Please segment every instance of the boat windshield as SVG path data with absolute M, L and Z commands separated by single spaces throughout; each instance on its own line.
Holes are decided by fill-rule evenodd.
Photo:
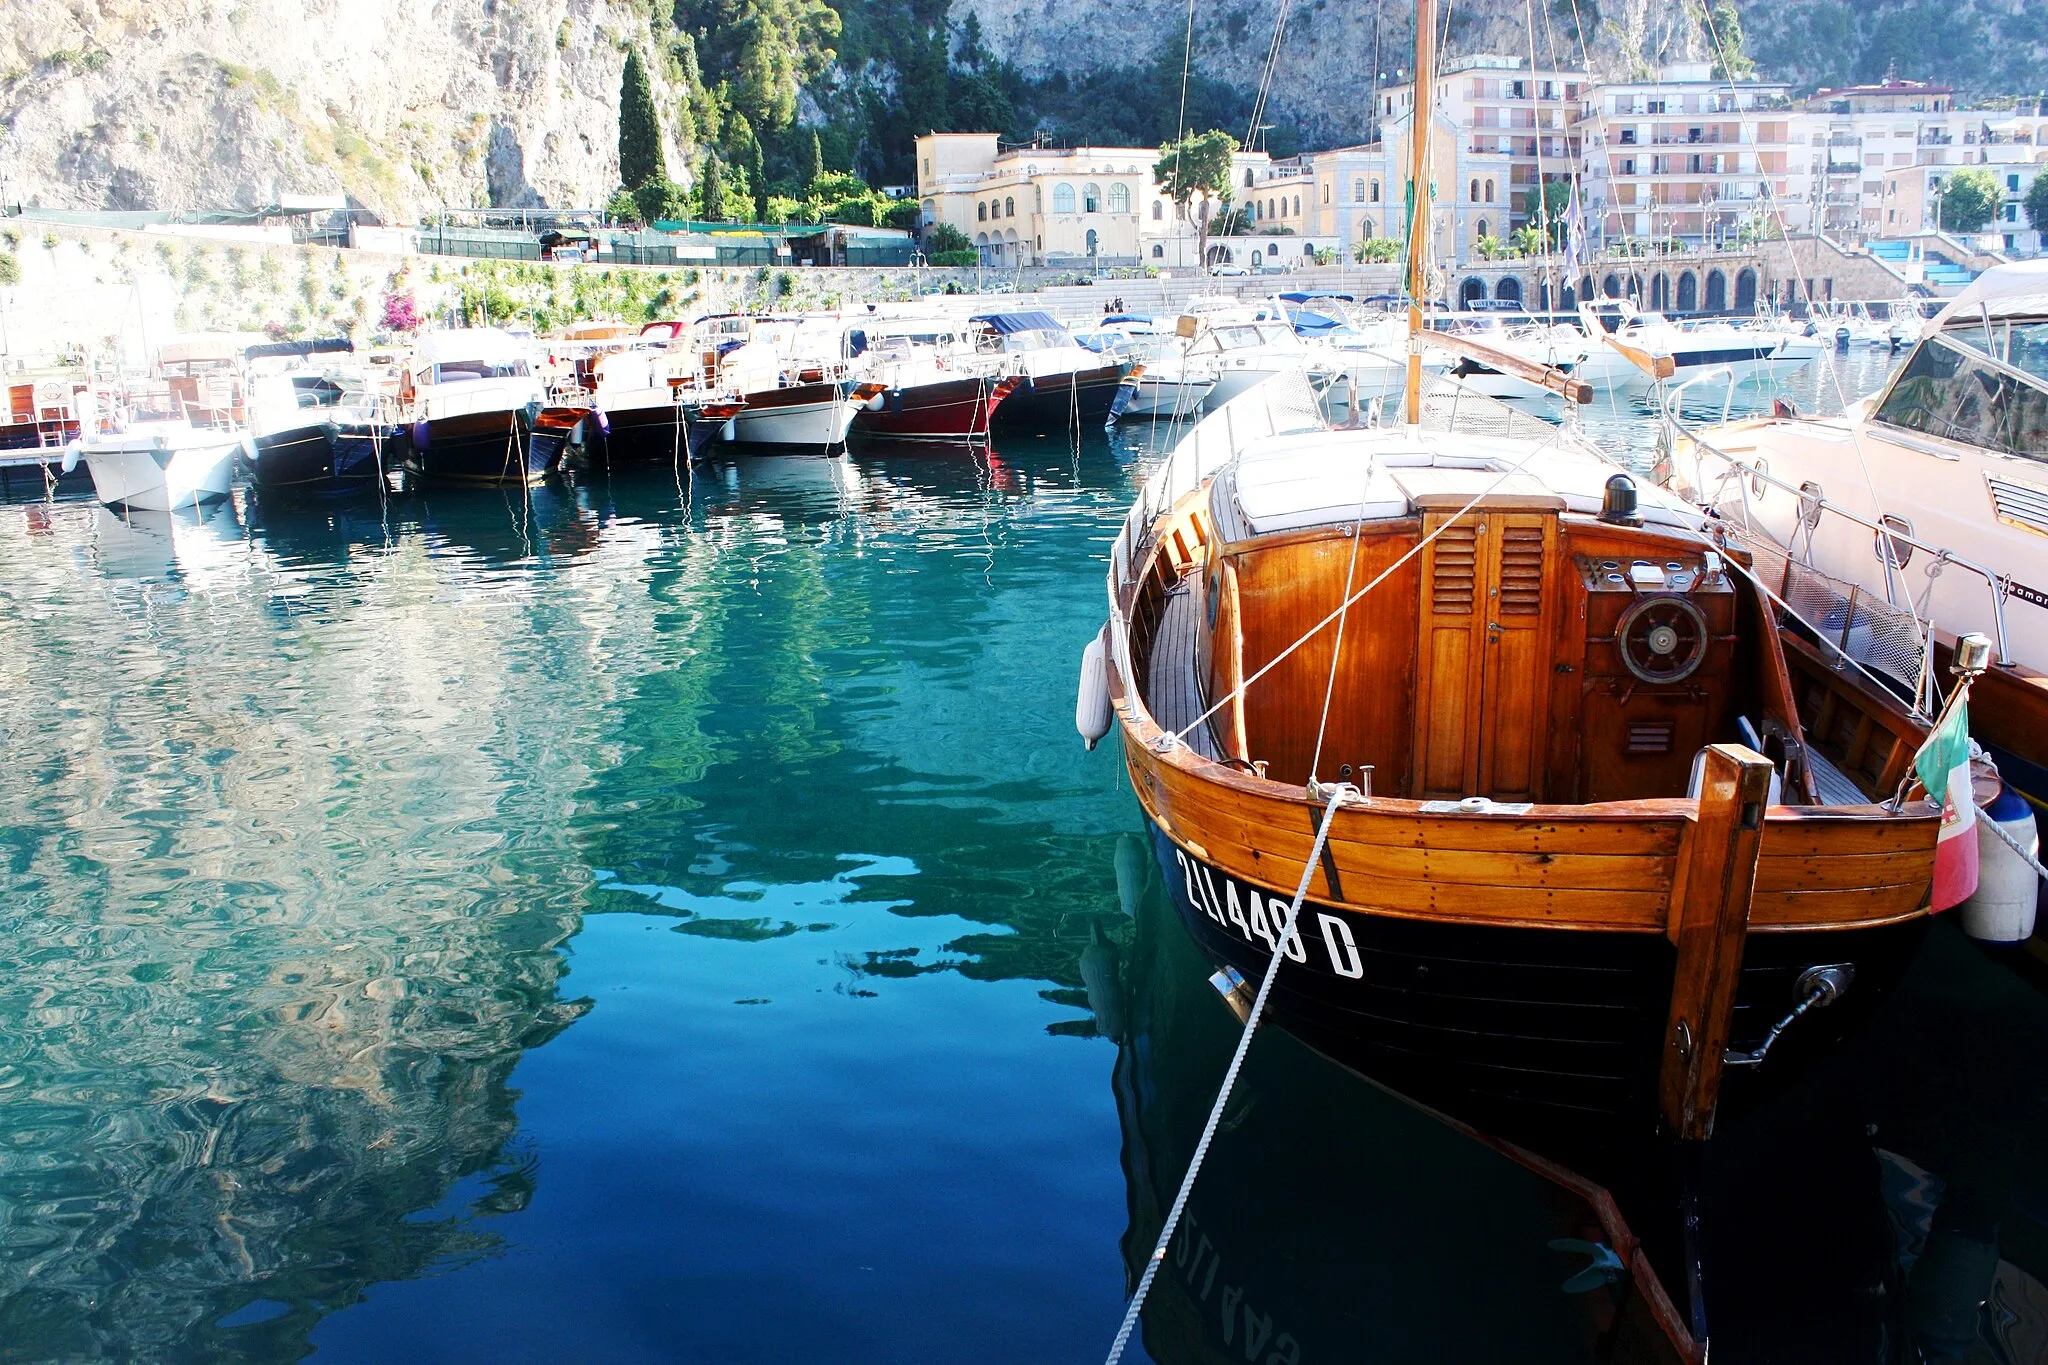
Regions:
M 2039 371 L 2008 368 L 1968 343 L 1964 334 L 1951 334 L 1926 340 L 1908 361 L 1873 415 L 1876 422 L 2005 454 L 2048 461 L 2048 387 L 2026 377 Z
M 1014 353 L 1050 349 L 1063 349 L 1074 345 L 1071 335 L 1062 330 L 1044 329 L 1035 329 L 1004 333 L 999 338 L 1001 350 Z
M 1998 319 L 1988 329 L 1982 322 L 1949 329 L 1945 335 L 2044 381 L 2048 381 L 2048 320 L 2026 320 Z
M 436 384 L 467 382 L 477 380 L 526 377 L 531 373 L 527 361 L 519 359 L 507 362 L 496 362 L 481 360 L 464 360 L 439 363 L 433 367 L 432 382 Z

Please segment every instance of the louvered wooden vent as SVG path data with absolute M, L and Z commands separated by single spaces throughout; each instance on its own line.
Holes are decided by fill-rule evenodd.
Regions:
M 1499 588 L 1500 614 L 1512 616 L 1533 616 L 1542 614 L 1544 536 L 1542 527 L 1508 526 L 1503 531 Z
M 1433 544 L 1432 609 L 1438 615 L 1469 615 L 1474 609 L 1476 590 L 1476 528 L 1467 522 L 1448 526 Z
M 1670 752 L 1675 724 L 1668 720 L 1630 722 L 1627 729 L 1627 752 L 1633 754 L 1662 754 Z

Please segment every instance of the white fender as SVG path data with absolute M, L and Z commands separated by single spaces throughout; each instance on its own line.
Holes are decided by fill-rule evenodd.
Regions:
M 1986 826 L 1994 822 L 2038 859 L 2040 846 L 2036 821 L 2029 803 L 2003 783 L 1996 796 L 1979 810 L 1977 831 L 1979 871 L 1977 890 L 1957 907 L 1960 928 L 1971 937 L 1986 942 L 2011 943 L 2025 940 L 2033 933 L 2041 880 L 2025 860 Z
M 82 456 L 82 444 L 78 441 L 72 441 L 65 446 L 60 468 L 62 473 L 68 475 L 75 470 Z
M 1087 749 L 1092 750 L 1109 731 L 1112 721 L 1112 711 L 1108 685 L 1108 652 L 1105 629 L 1086 645 L 1081 661 L 1075 723 Z

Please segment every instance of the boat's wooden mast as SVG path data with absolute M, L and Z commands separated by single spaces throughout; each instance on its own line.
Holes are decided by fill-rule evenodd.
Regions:
M 1422 305 L 1431 218 L 1428 151 L 1433 102 L 1434 0 L 1417 0 L 1415 70 L 1411 116 L 1410 194 L 1408 236 L 1409 345 L 1406 374 L 1404 419 L 1411 428 L 1418 426 L 1421 412 L 1423 311 Z

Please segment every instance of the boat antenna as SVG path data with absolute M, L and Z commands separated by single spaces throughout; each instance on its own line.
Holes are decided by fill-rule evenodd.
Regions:
M 1410 122 L 1410 173 L 1408 247 L 1409 330 L 1405 393 L 1405 421 L 1412 434 L 1418 430 L 1421 416 L 1423 320 L 1422 299 L 1430 218 L 1428 167 L 1428 147 L 1433 98 L 1434 0 L 1417 0 L 1415 74 Z

